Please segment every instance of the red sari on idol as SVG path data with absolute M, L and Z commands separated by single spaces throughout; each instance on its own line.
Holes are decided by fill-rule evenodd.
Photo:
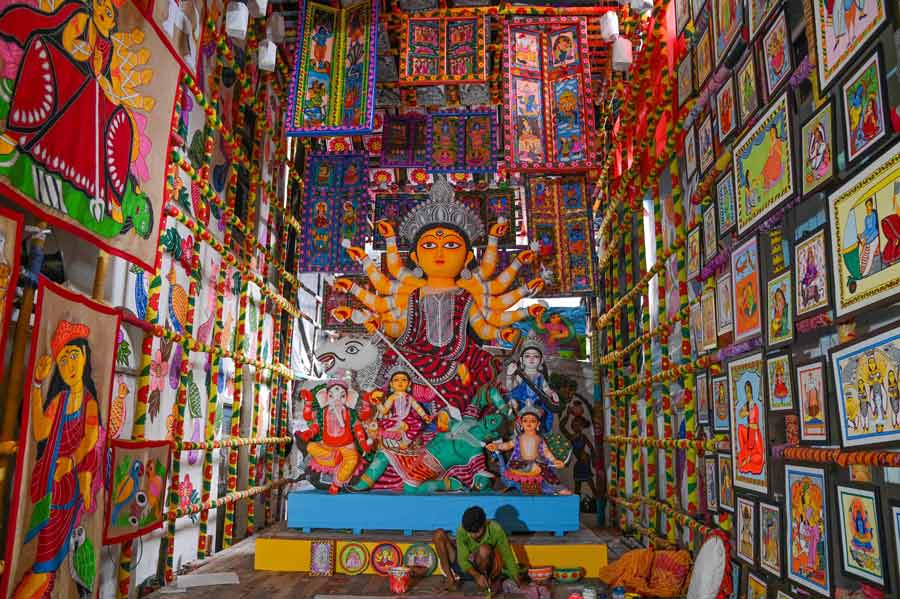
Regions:
M 17 140 L 19 148 L 45 169 L 58 175 L 71 185 L 86 194 L 121 206 L 131 163 L 133 123 L 125 108 L 111 100 L 101 88 L 99 78 L 109 79 L 114 48 L 112 40 L 97 33 L 91 48 L 88 34 L 93 26 L 87 7 L 80 2 L 70 0 L 62 3 L 52 14 L 24 5 L 12 5 L 0 14 L 0 36 L 15 43 L 24 50 L 9 106 L 6 134 Z M 90 50 L 90 57 L 84 62 L 75 59 L 61 43 L 63 30 L 77 15 L 88 14 L 88 22 L 75 42 Z M 99 54 L 99 67 L 95 73 L 93 69 Z
M 82 404 L 75 413 L 66 414 L 71 396 L 69 391 L 62 392 L 48 438 L 38 445 L 38 453 L 31 481 L 30 498 L 35 507 L 24 541 L 26 545 L 37 536 L 37 550 L 32 568 L 35 573 L 55 573 L 68 554 L 70 535 L 80 521 L 83 509 L 83 494 L 78 477 L 80 473 L 90 472 L 94 481 L 100 481 L 102 465 L 97 458 L 97 452 L 93 449 L 72 469 L 56 481 L 55 476 L 58 459 L 68 457 L 74 460 L 74 456 L 84 437 L 88 422 L 87 407 L 90 401 L 97 405 L 97 401 L 85 388 Z
M 479 389 L 494 378 L 494 371 L 491 355 L 479 346 L 468 327 L 468 314 L 474 300 L 466 290 L 456 289 L 423 297 L 418 289 L 410 294 L 406 317 L 406 327 L 402 335 L 396 340 L 395 345 L 413 365 L 446 399 L 466 416 L 479 417 L 478 410 L 471 406 L 471 401 Z M 386 353 L 382 368 L 389 369 L 400 360 L 393 351 Z M 468 373 L 467 381 L 463 381 L 459 374 L 459 366 L 465 366 Z

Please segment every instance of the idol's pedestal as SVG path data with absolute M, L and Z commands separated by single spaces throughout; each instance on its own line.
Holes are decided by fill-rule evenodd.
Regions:
M 453 534 L 460 525 L 462 514 L 467 508 L 477 505 L 483 508 L 490 519 L 497 520 L 510 535 L 510 542 L 521 563 L 529 566 L 582 567 L 587 577 L 595 578 L 607 561 L 607 546 L 595 533 L 581 524 L 578 496 L 529 496 L 514 494 L 450 494 L 412 495 L 376 492 L 330 495 L 326 492 L 309 490 L 290 493 L 287 505 L 287 525 L 262 531 L 257 535 L 255 565 L 257 570 L 307 572 L 310 568 L 311 540 L 334 539 L 337 556 L 348 542 L 363 543 L 370 551 L 382 542 L 394 542 L 402 552 L 415 543 L 430 543 L 433 531 L 442 528 Z M 337 563 L 335 573 L 346 574 Z M 370 565 L 364 573 L 375 574 Z

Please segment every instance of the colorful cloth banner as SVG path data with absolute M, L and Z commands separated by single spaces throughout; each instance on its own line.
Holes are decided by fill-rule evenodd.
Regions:
M 495 151 L 497 134 L 495 120 L 495 113 L 491 111 L 461 111 L 436 113 L 430 115 L 427 132 L 429 161 L 429 170 L 434 173 L 452 173 L 456 172 L 475 173 L 489 173 L 494 171 L 496 167 Z
M 443 83 L 481 83 L 487 81 L 486 54 L 486 33 L 485 16 L 468 16 L 404 17 L 401 52 L 400 79 L 403 83 L 414 85 L 431 85 Z
M 336 272 L 348 274 L 362 273 L 362 267 L 348 255 L 342 244 L 345 239 L 355 246 L 363 247 L 367 237 L 371 235 L 371 226 L 368 222 L 370 203 L 367 187 L 368 182 L 367 157 L 364 153 L 333 154 L 325 153 L 312 153 L 307 155 L 301 222 L 304 224 L 300 238 L 299 272 Z
M 104 488 L 107 460 L 106 450 L 110 396 L 120 318 L 118 311 L 41 278 L 38 285 L 35 318 L 22 414 L 7 549 L 7 563 L 0 586 L 2 597 L 17 596 L 25 589 L 47 585 L 44 597 L 93 597 L 99 590 L 100 549 L 106 518 Z
M 365 0 L 341 9 L 313 2 L 303 2 L 298 20 L 297 46 L 292 81 L 289 94 L 286 134 L 290 136 L 329 136 L 345 134 L 370 134 L 373 130 L 375 106 L 376 44 L 379 2 L 375 0 Z
M 425 167 L 429 164 L 427 138 L 428 117 L 423 114 L 412 113 L 401 115 L 391 115 L 386 117 L 382 138 L 382 146 L 381 165 L 387 167 Z
M 506 155 L 510 171 L 557 172 L 582 171 L 595 166 L 593 108 L 590 102 L 590 72 L 586 19 L 582 17 L 550 17 L 510 20 L 505 25 L 506 43 L 504 59 L 506 108 L 505 125 Z
M 545 296 L 566 296 L 592 293 L 594 277 L 591 244 L 593 238 L 591 222 L 589 215 L 589 198 L 584 177 L 570 177 L 554 179 L 535 177 L 528 179 L 526 211 L 528 223 L 529 239 L 538 242 L 538 268 L 543 273 L 550 271 L 553 281 L 548 283 L 540 295 Z
M 0 0 L 0 54 L 5 57 L 0 83 L 6 91 L 0 99 L 0 188 L 12 199 L 44 219 L 62 227 L 104 249 L 150 270 L 155 260 L 164 199 L 169 140 L 180 65 L 152 25 L 131 2 L 109 5 L 110 22 L 81 2 L 66 0 L 47 13 L 29 4 Z

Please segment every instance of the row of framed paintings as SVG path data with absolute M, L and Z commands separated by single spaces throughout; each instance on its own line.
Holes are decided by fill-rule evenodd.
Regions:
M 883 518 L 882 504 L 878 488 L 870 485 L 829 484 L 829 475 L 825 468 L 786 463 L 784 467 L 785 492 L 783 502 L 741 494 L 727 488 L 729 483 L 722 466 L 730 458 L 721 454 L 714 458 L 708 458 L 707 464 L 719 464 L 710 480 L 710 469 L 707 465 L 707 496 L 718 480 L 718 490 L 714 492 L 719 505 L 735 513 L 735 556 L 742 564 L 763 570 L 757 574 L 749 573 L 748 598 L 756 578 L 756 597 L 766 598 L 767 574 L 781 582 L 784 577 L 812 592 L 833 597 L 834 577 L 832 554 L 832 535 L 838 534 L 841 572 L 845 575 L 889 589 L 888 544 L 892 535 L 896 554 L 900 556 L 900 502 L 893 501 L 887 505 L 888 519 Z M 837 523 L 829 519 L 829 509 L 835 509 Z
M 830 193 L 827 198 L 828 225 L 807 235 L 794 244 L 793 282 L 786 275 L 780 283 L 773 278 L 767 284 L 769 292 L 776 285 L 783 285 L 786 299 L 792 296 L 796 319 L 809 317 L 832 307 L 831 297 L 833 292 L 836 317 L 843 318 L 895 298 L 900 290 L 900 142 L 897 142 L 851 179 Z M 704 210 L 702 223 L 687 233 L 687 273 L 690 280 L 700 274 L 701 264 L 711 262 L 719 251 L 723 221 L 727 227 L 735 200 L 746 201 L 734 197 L 735 184 L 729 171 L 719 181 L 713 202 Z M 732 248 L 731 258 L 733 295 L 737 300 L 760 300 L 761 288 L 756 237 L 751 237 Z M 762 333 L 762 321 L 758 310 L 749 312 L 744 320 L 736 300 L 733 305 L 735 318 L 734 329 L 735 341 L 752 337 Z
M 790 52 L 782 55 L 782 50 L 791 46 L 785 13 L 779 0 L 748 0 L 745 8 L 743 0 L 675 0 L 676 29 L 680 35 L 692 18 L 698 28 L 699 36 L 693 50 L 693 59 L 697 75 L 697 89 L 701 89 L 711 73 L 727 59 L 732 60 L 733 50 L 740 50 L 741 40 L 755 41 L 775 69 L 767 75 L 768 89 L 773 89 L 782 83 L 791 69 Z M 867 0 L 864 5 L 854 6 L 836 5 L 828 0 L 801 0 L 809 3 L 813 20 L 808 52 L 815 57 L 819 92 L 824 93 L 882 29 L 887 22 L 887 6 L 884 0 Z M 683 64 L 679 68 L 679 80 L 685 71 Z M 679 104 L 683 103 L 683 95 L 679 92 Z M 707 20 L 700 16 L 708 11 Z
M 826 102 L 794 131 L 791 124 L 795 118 L 789 100 L 787 91 L 776 98 L 756 122 L 734 143 L 731 170 L 716 180 L 717 220 L 703 218 L 707 226 L 716 225 L 718 237 L 735 229 L 742 236 L 787 199 L 797 194 L 807 196 L 834 179 L 836 150 L 835 113 L 830 100 Z M 851 164 L 881 147 L 889 128 L 887 106 L 880 55 L 877 51 L 868 57 L 841 87 L 840 116 L 847 163 Z M 734 82 L 730 79 L 719 92 L 716 112 L 701 116 L 696 127 L 692 126 L 686 131 L 683 149 L 685 179 L 706 173 L 715 162 L 717 134 L 721 146 L 723 127 L 729 126 L 728 135 L 736 129 L 733 113 Z

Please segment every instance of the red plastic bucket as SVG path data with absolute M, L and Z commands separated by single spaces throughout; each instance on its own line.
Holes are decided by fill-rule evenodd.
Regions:
M 388 575 L 391 593 L 402 594 L 408 592 L 410 581 L 410 570 L 406 565 L 389 568 Z

